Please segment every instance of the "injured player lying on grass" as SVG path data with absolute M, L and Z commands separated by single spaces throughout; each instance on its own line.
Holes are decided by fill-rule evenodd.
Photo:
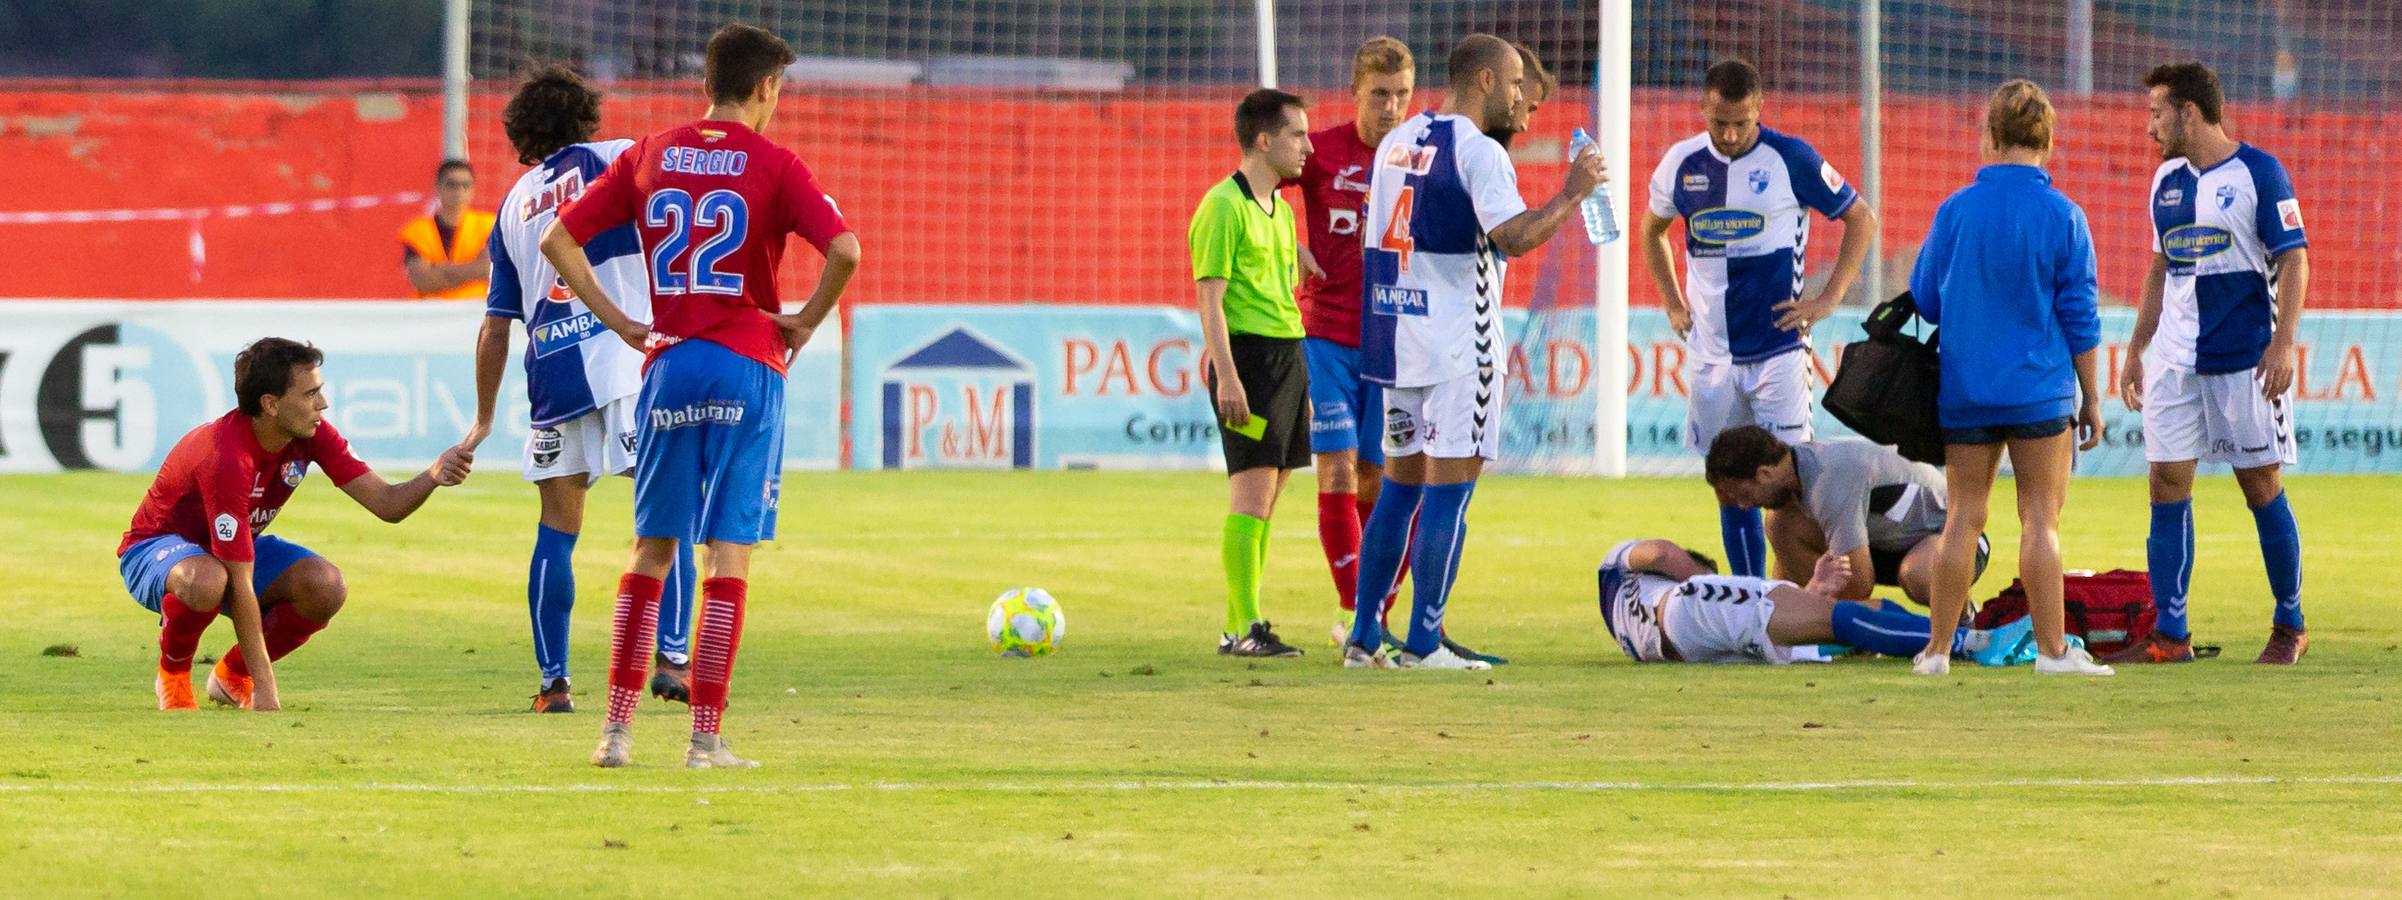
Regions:
M 1851 563 L 1845 556 L 1820 556 L 1807 586 L 1766 578 L 1719 575 L 1716 561 L 1666 540 L 1626 540 L 1612 549 L 1599 568 L 1599 607 L 1606 626 L 1625 654 L 1639 662 L 1748 663 L 1783 664 L 1795 661 L 1795 649 L 1834 643 L 1882 655 L 1909 658 L 1927 645 L 1930 620 L 1892 603 L 1877 605 L 1831 599 L 1830 594 L 1852 579 Z M 1989 665 L 2009 664 L 2024 639 L 2025 619 L 1992 631 L 1959 629 L 1953 655 Z

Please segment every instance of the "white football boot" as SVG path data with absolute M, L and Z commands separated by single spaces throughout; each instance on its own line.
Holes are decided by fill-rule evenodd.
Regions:
M 738 757 L 732 752 L 728 743 L 719 735 L 694 732 L 685 759 L 685 767 L 692 769 L 725 768 L 754 768 L 758 766 L 757 762 Z
M 1439 646 L 1434 651 L 1422 657 L 1403 651 L 1395 654 L 1394 664 L 1400 668 L 1454 670 L 1486 670 L 1492 668 L 1491 664 L 1480 660 L 1472 660 L 1459 656 L 1446 647 Z
M 1391 657 L 1380 648 L 1372 650 L 1355 643 L 1346 642 L 1341 663 L 1344 668 L 1362 668 L 1385 669 L 1394 668 L 1395 664 Z
M 592 764 L 599 767 L 610 768 L 622 767 L 630 764 L 631 746 L 631 723 L 604 723 L 601 739 L 592 755 Z

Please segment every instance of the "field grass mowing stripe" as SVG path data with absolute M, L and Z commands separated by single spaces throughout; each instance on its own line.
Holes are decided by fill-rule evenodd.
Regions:
M 131 784 L 23 783 L 0 784 L 0 793 L 39 794 L 197 794 L 251 792 L 302 794 L 378 793 L 483 795 L 604 793 L 774 795 L 844 792 L 949 792 L 994 793 L 1164 792 L 1294 790 L 1342 792 L 1555 792 L 1578 793 L 1643 792 L 1743 792 L 1788 793 L 1900 790 L 1948 791 L 2018 789 L 2402 784 L 2402 774 L 2296 776 L 2209 775 L 2148 778 L 2044 778 L 1967 781 L 1928 781 L 1900 779 L 1782 782 L 1704 782 L 1686 783 L 1546 781 L 1396 784 L 1328 781 L 1244 781 L 1224 780 L 1062 782 L 886 782 L 771 785 L 619 785 L 588 783 L 564 784 L 440 784 L 377 782 L 308 784 L 170 783 Z

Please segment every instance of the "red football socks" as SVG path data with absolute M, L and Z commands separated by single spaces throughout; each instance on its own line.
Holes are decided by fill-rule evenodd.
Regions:
M 160 655 L 159 666 L 163 672 L 189 672 L 197 646 L 205 631 L 218 615 L 218 610 L 201 611 L 192 609 L 172 593 L 166 593 L 161 604 L 162 621 L 159 640 Z
M 747 580 L 735 578 L 712 578 L 704 581 L 702 587 L 703 601 L 694 646 L 690 700 L 693 717 L 693 729 L 696 733 L 718 734 L 730 684 L 730 675 L 740 640 L 747 594 Z
M 263 637 L 270 660 L 280 660 L 305 643 L 316 633 L 326 627 L 326 623 L 311 621 L 297 612 L 288 604 L 267 609 L 262 622 Z M 225 664 L 231 673 L 245 677 L 251 675 L 238 643 L 224 655 Z
M 1322 546 L 1330 572 L 1336 585 L 1341 608 L 1347 611 L 1355 609 L 1357 573 L 1363 521 L 1356 494 L 1321 492 L 1318 496 L 1318 525 Z
M 613 618 L 607 721 L 621 724 L 630 722 L 647 679 L 650 656 L 656 637 L 656 609 L 664 587 L 662 580 L 629 572 L 622 576 Z

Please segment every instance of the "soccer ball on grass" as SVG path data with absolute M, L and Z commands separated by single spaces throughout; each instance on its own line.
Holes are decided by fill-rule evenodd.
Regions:
M 1031 586 L 1007 590 L 993 602 L 987 615 L 987 634 L 993 649 L 1004 657 L 1027 657 L 1047 655 L 1057 649 L 1067 626 L 1063 609 L 1046 591 Z

